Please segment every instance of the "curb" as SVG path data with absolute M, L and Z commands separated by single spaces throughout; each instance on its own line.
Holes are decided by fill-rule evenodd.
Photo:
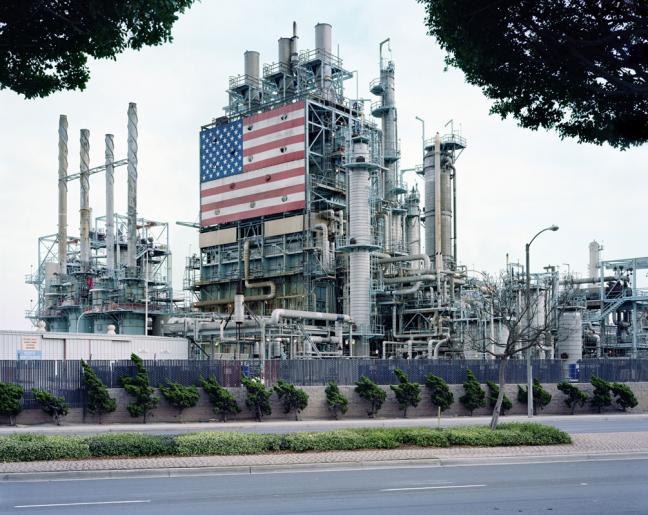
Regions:
M 501 456 L 450 458 L 397 459 L 336 462 L 318 462 L 291 464 L 268 464 L 191 467 L 175 467 L 132 469 L 92 470 L 39 472 L 18 472 L 0 473 L 0 482 L 31 482 L 81 480 L 123 479 L 134 478 L 168 478 L 213 475 L 243 475 L 319 471 L 356 470 L 382 468 L 418 468 L 441 467 L 510 465 L 529 463 L 588 461 L 633 460 L 648 460 L 648 451 L 637 452 L 565 454 L 517 456 Z

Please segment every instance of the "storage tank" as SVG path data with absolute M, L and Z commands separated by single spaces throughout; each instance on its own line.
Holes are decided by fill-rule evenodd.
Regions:
M 558 324 L 558 336 L 556 344 L 558 352 L 558 357 L 563 360 L 563 374 L 565 378 L 577 379 L 578 361 L 582 359 L 582 315 L 580 310 L 575 310 L 571 311 L 563 311 L 560 316 Z

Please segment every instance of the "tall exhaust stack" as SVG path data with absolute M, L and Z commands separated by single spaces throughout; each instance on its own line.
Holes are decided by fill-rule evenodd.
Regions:
M 83 128 L 80 132 L 80 252 L 81 272 L 87 272 L 90 268 L 90 227 L 91 211 L 89 201 L 89 139 L 90 131 Z
M 321 59 L 321 64 L 317 78 L 322 92 L 326 93 L 330 90 L 332 78 L 331 60 L 332 52 L 332 26 L 327 23 L 318 23 L 315 27 L 315 43 L 317 52 L 317 56 Z
M 114 213 L 114 136 L 111 134 L 105 134 L 105 141 L 106 192 L 106 266 L 108 271 L 112 276 L 115 266 Z
M 58 149 L 58 248 L 59 274 L 63 275 L 67 275 L 67 182 L 68 160 L 68 124 L 66 115 L 60 115 L 58 132 L 59 136 Z
M 128 146 L 127 153 L 128 163 L 127 167 L 128 173 L 127 212 L 128 223 L 127 230 L 127 266 L 135 269 L 137 262 L 137 157 L 138 146 L 137 142 L 138 132 L 137 125 L 138 121 L 137 112 L 137 105 L 134 103 L 129 103 L 128 112 Z

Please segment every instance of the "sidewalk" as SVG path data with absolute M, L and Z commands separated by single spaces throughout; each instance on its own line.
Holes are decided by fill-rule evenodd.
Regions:
M 0 463 L 0 480 L 35 479 L 48 479 L 48 473 L 54 478 L 61 476 L 57 473 L 94 472 L 105 477 L 118 476 L 120 471 L 172 475 L 190 471 L 194 473 L 251 473 L 284 468 L 288 470 L 301 467 L 324 468 L 328 465 L 332 467 L 367 467 L 385 465 L 396 466 L 402 461 L 403 466 L 422 465 L 444 465 L 498 458 L 532 458 L 557 459 L 648 454 L 648 432 L 628 433 L 596 433 L 572 435 L 573 445 L 523 447 L 465 448 L 458 447 L 445 449 L 432 448 L 356 451 L 292 454 L 285 453 L 236 456 L 182 457 L 111 459 L 101 459 L 74 461 L 53 461 L 10 463 Z

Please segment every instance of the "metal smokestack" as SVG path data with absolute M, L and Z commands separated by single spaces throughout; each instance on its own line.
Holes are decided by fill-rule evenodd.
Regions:
M 260 56 L 259 52 L 255 51 L 245 51 L 244 56 L 244 71 L 246 84 L 254 86 L 257 86 L 259 81 L 260 66 L 259 65 L 260 60 Z
M 59 274 L 63 275 L 67 275 L 67 182 L 68 160 L 68 124 L 66 115 L 60 115 L 58 132 L 59 136 L 58 149 L 58 248 Z
M 89 139 L 90 131 L 83 128 L 80 132 L 80 252 L 81 272 L 87 272 L 90 268 L 90 227 L 91 209 L 89 203 Z
M 106 176 L 106 267 L 110 274 L 114 271 L 115 265 L 115 252 L 114 229 L 114 136 L 111 134 L 105 134 L 105 154 Z
M 137 154 L 138 146 L 137 142 L 138 132 L 137 125 L 138 121 L 137 110 L 137 105 L 134 103 L 129 103 L 128 112 L 128 167 L 127 216 L 128 220 L 127 235 L 127 266 L 135 269 L 137 262 L 137 159 Z
M 317 55 L 321 61 L 321 65 L 319 70 L 318 77 L 319 85 L 323 92 L 327 92 L 330 88 L 331 84 L 331 78 L 332 72 L 331 68 L 332 44 L 332 38 L 331 34 L 332 30 L 332 26 L 327 23 L 318 23 L 315 27 L 315 40 Z

